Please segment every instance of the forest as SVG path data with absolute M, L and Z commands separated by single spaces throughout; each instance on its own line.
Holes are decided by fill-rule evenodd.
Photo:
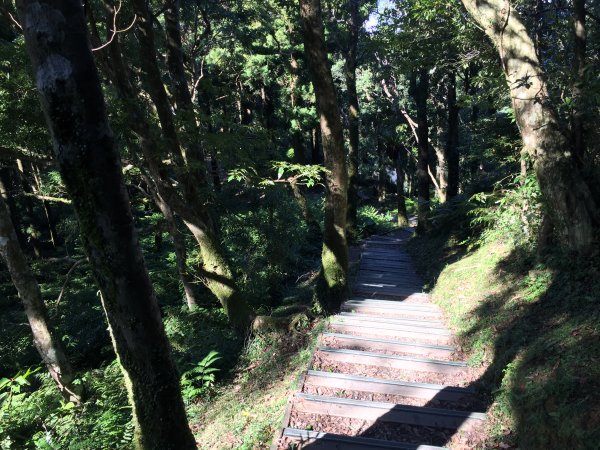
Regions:
M 600 1 L 577 0 L 0 0 L 0 449 L 213 449 L 388 448 L 519 449 L 598 449 L 600 437 L 600 127 Z M 486 423 L 475 433 L 436 434 L 436 426 L 343 428 L 344 420 L 309 415 L 301 429 L 315 442 L 278 441 L 300 375 L 319 364 L 323 373 L 334 370 L 319 360 L 323 336 L 358 294 L 356 283 L 371 250 L 386 244 L 405 252 L 389 265 L 404 278 L 411 263 L 421 289 L 453 334 L 455 351 L 471 374 Z M 353 445 L 322 442 L 317 437 L 354 436 Z M 394 404 L 443 408 L 445 404 L 398 400 Z

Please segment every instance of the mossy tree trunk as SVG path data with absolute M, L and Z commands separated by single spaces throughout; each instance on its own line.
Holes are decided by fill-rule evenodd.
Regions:
M 562 243 L 566 248 L 582 253 L 590 250 L 600 223 L 600 214 L 598 203 L 575 161 L 569 141 L 561 129 L 557 113 L 550 103 L 545 73 L 540 65 L 535 45 L 517 11 L 505 0 L 462 0 L 464 6 L 493 42 L 499 53 L 512 100 L 513 108 L 525 148 L 533 162 L 536 175 L 558 237 L 557 241 Z
M 316 292 L 316 299 L 325 310 L 330 312 L 338 309 L 347 296 L 348 290 L 348 251 L 346 237 L 347 195 L 348 175 L 346 165 L 341 118 L 326 50 L 320 0 L 299 0 L 304 37 L 304 48 L 314 87 L 320 121 L 320 126 L 325 165 L 328 170 L 326 178 L 326 196 L 322 258 L 322 268 Z
M 26 259 L 19 244 L 8 207 L 4 199 L 0 195 L 0 254 L 7 266 L 12 280 L 23 303 L 24 309 L 32 332 L 34 344 L 55 383 L 64 399 L 78 404 L 81 402 L 82 387 L 73 383 L 75 379 L 74 373 L 67 357 L 66 352 L 60 340 L 53 336 L 49 323 L 46 307 L 42 298 L 39 286 L 27 263 Z
M 123 180 L 118 153 L 109 124 L 99 79 L 87 37 L 82 4 L 75 0 L 19 0 L 17 4 L 29 55 L 32 63 L 43 108 L 53 141 L 54 156 L 77 216 L 83 244 L 100 292 L 116 354 L 122 367 L 130 399 L 135 427 L 135 446 L 144 449 L 196 449 L 196 444 L 188 425 L 180 390 L 179 379 L 164 330 L 158 305 L 136 234 L 128 196 Z

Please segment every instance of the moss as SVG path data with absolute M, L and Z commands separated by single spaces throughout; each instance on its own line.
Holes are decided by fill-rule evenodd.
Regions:
M 466 253 L 447 236 L 443 238 L 419 237 L 411 243 L 412 252 L 421 268 L 428 267 L 427 277 L 431 282 L 433 298 L 445 311 L 452 327 L 458 332 L 462 348 L 468 352 L 471 365 L 484 365 L 484 374 L 476 383 L 490 398 L 488 440 L 485 448 L 496 448 L 502 443 L 525 449 L 552 448 L 593 449 L 600 438 L 600 316 L 596 302 L 600 295 L 600 281 L 597 276 L 600 265 L 598 257 L 585 260 L 565 257 L 559 254 L 549 255 L 543 260 L 535 258 L 535 249 L 517 247 L 504 241 L 499 237 L 485 241 L 477 251 Z

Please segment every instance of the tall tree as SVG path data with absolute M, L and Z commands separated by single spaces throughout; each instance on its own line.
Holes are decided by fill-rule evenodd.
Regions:
M 360 125 L 359 112 L 359 105 L 356 80 L 357 60 L 357 53 L 359 34 L 362 23 L 360 15 L 360 0 L 348 0 L 349 17 L 348 24 L 349 35 L 345 58 L 345 76 L 348 101 L 348 121 L 349 141 L 348 164 L 348 202 L 347 229 L 352 237 L 356 232 L 356 227 L 358 203 L 359 150 Z
M 446 194 L 446 199 L 451 199 L 458 195 L 459 181 L 459 164 L 460 160 L 459 155 L 459 109 L 457 101 L 456 73 L 452 69 L 448 75 L 447 94 L 447 112 L 448 116 L 447 125 L 447 132 L 445 149 L 447 166 L 448 172 Z
M 561 129 L 557 113 L 549 101 L 546 76 L 540 64 L 535 45 L 522 19 L 511 3 L 504 0 L 461 0 L 467 10 L 492 41 L 499 53 L 512 101 L 513 108 L 525 147 L 530 156 L 555 228 L 559 234 L 560 240 L 566 247 L 579 252 L 588 252 L 600 223 L 600 212 L 597 199 L 593 197 L 590 187 L 573 159 L 570 143 Z
M 23 303 L 25 312 L 32 331 L 34 344 L 43 361 L 61 393 L 66 400 L 77 404 L 81 402 L 82 386 L 74 384 L 75 376 L 61 341 L 54 336 L 50 327 L 46 307 L 42 298 L 39 286 L 27 263 L 26 259 L 20 247 L 8 207 L 3 197 L 0 195 L 0 253 L 8 268 L 12 280 Z
M 573 92 L 574 108 L 572 120 L 572 127 L 574 155 L 580 164 L 583 161 L 586 147 L 585 143 L 584 130 L 585 117 L 583 95 L 583 88 L 585 84 L 586 51 L 587 45 L 586 16 L 585 0 L 573 0 L 574 38 L 574 75 Z
M 322 268 L 317 287 L 317 301 L 328 311 L 335 311 L 346 298 L 348 289 L 348 252 L 346 236 L 347 204 L 347 193 L 348 177 L 344 147 L 342 124 L 325 43 L 320 0 L 299 0 L 306 59 L 310 70 L 315 93 L 320 123 L 321 136 L 325 165 L 328 170 L 326 177 L 326 197 L 322 257 Z
M 191 449 L 197 447 L 188 425 L 180 390 L 178 373 L 173 362 L 157 302 L 135 231 L 128 195 L 123 182 L 119 157 L 108 121 L 100 83 L 87 37 L 82 4 L 75 0 L 18 0 L 17 5 L 29 56 L 33 67 L 44 113 L 52 136 L 55 160 L 72 201 L 80 226 L 82 241 L 100 291 L 115 350 L 121 364 L 133 410 L 136 447 L 146 449 Z
M 429 74 L 427 69 L 423 68 L 413 75 L 411 82 L 416 108 L 417 137 L 418 151 L 417 173 L 418 185 L 417 189 L 418 195 L 418 203 L 417 212 L 419 229 L 425 229 L 427 226 L 428 216 L 430 208 L 430 189 L 429 166 L 429 125 L 427 113 L 427 101 L 429 94 Z

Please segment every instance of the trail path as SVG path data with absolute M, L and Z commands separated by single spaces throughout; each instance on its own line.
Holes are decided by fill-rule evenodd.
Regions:
M 280 438 L 273 447 L 277 449 L 337 449 L 344 450 L 389 449 L 412 449 L 427 450 L 444 448 L 463 449 L 475 448 L 485 421 L 484 408 L 475 391 L 466 387 L 478 376 L 475 369 L 469 368 L 453 346 L 454 337 L 446 327 L 440 309 L 430 302 L 429 295 L 422 292 L 422 282 L 412 268 L 410 258 L 403 248 L 411 232 L 403 229 L 391 235 L 373 236 L 364 243 L 352 297 L 343 304 L 341 312 L 331 318 L 327 330 L 321 336 L 309 370 L 302 377 L 299 388 L 288 408 Z

